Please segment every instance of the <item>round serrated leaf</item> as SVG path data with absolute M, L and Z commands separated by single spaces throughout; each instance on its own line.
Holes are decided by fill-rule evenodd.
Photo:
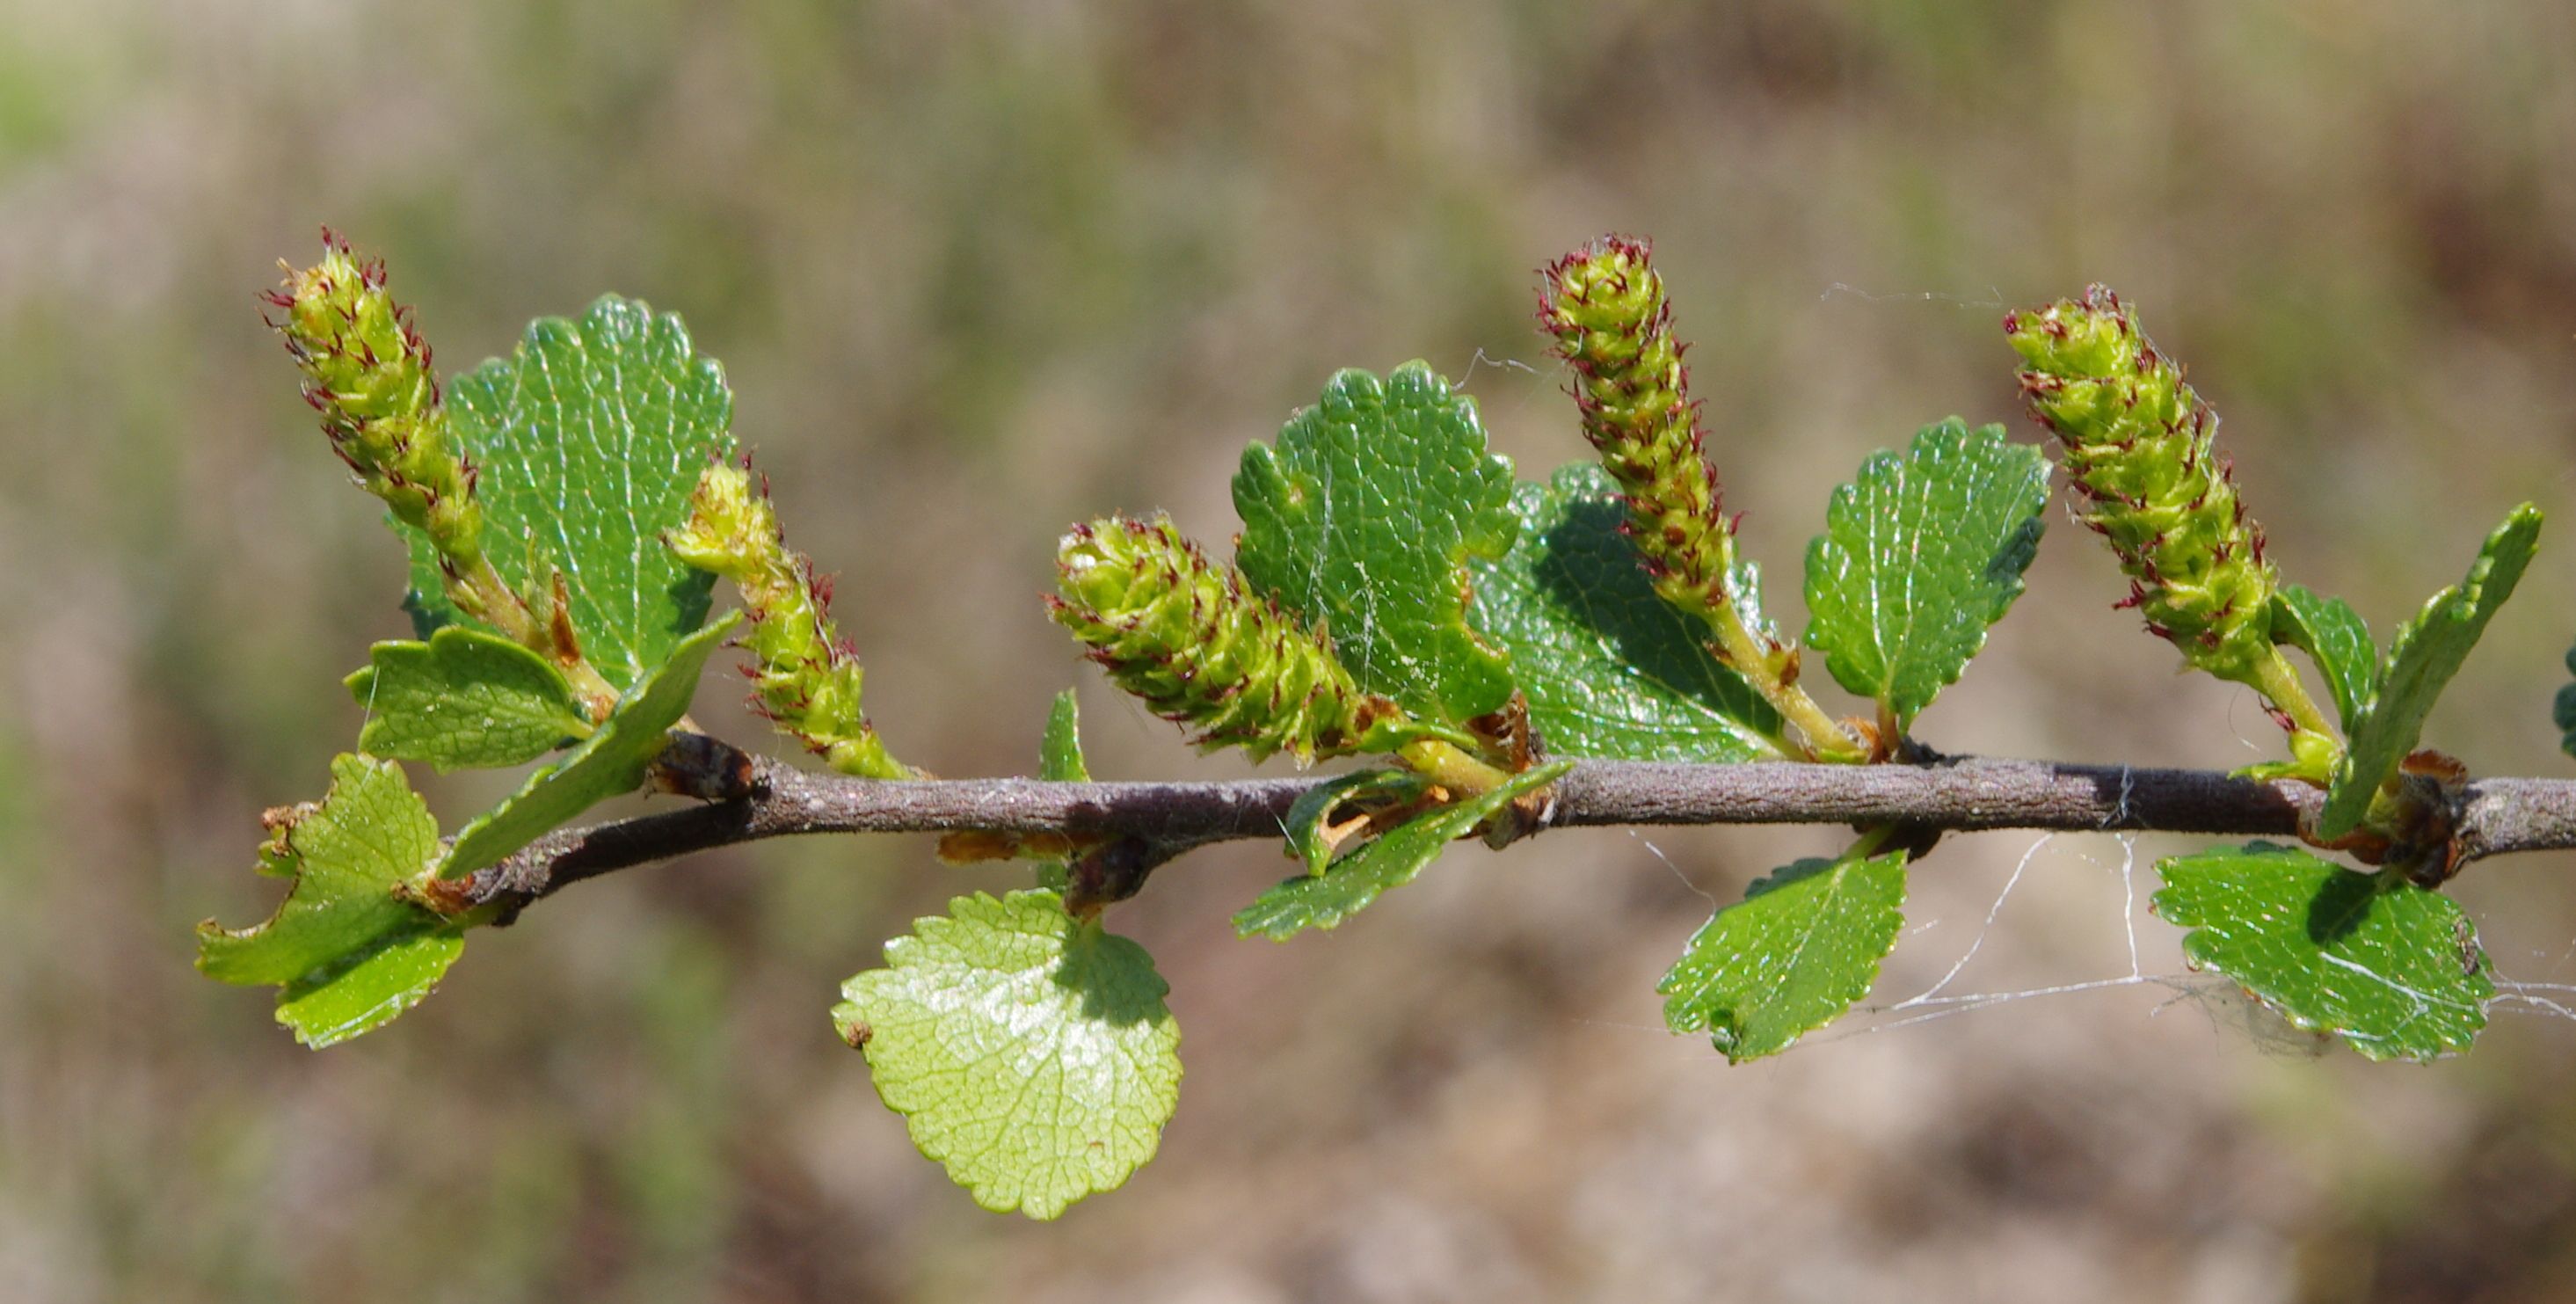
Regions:
M 1467 624 L 1471 559 L 1504 557 L 1517 534 L 1510 462 L 1489 452 L 1473 403 L 1423 362 L 1401 365 L 1384 380 L 1356 368 L 1335 374 L 1316 405 L 1299 411 L 1282 429 L 1275 446 L 1256 442 L 1247 448 L 1233 486 L 1234 503 L 1245 525 L 1236 560 L 1258 590 L 1328 630 L 1337 655 L 1364 689 L 1390 697 L 1419 717 L 1453 725 L 1502 707 L 1513 688 L 1508 652 L 1487 643 Z
M 2157 915 L 2188 929 L 2184 951 L 2194 966 L 2225 973 L 2302 1029 L 2333 1031 L 2368 1059 L 2427 1059 L 2466 1051 L 2485 1022 L 2494 986 L 2473 928 L 2456 903 L 2393 874 L 2368 875 L 2341 868 L 2299 848 L 2257 842 L 2164 860 L 2157 866 L 2167 885 L 2152 898 Z
M 1560 467 L 1547 485 L 1518 485 L 1512 502 L 1523 521 L 1518 541 L 1507 558 L 1477 564 L 1475 619 L 1482 630 L 1507 647 L 1532 720 L 1551 755 L 1728 763 L 1778 757 L 1782 725 L 1777 712 L 1710 652 L 1706 627 L 1660 598 L 1624 528 L 1629 512 L 1615 481 L 1595 462 Z
M 659 539 L 689 519 L 688 498 L 709 458 L 731 454 L 731 395 L 716 361 L 698 356 L 679 317 L 612 295 L 600 298 L 578 321 L 545 317 L 530 323 L 515 354 L 455 377 L 448 388 L 451 428 L 460 450 L 479 467 L 478 497 L 485 514 L 483 547 L 499 574 L 516 588 L 543 590 L 555 572 L 566 582 L 571 621 L 585 655 L 609 684 L 627 690 L 666 661 L 709 611 L 713 577 L 679 562 Z M 420 531 L 397 526 L 413 548 L 412 593 L 406 604 L 421 631 L 461 621 L 444 594 L 436 555 Z
M 1835 1020 L 1870 991 L 1901 927 L 1908 853 L 1897 851 L 1878 855 L 1803 859 L 1749 885 L 1745 900 L 1720 909 L 1695 935 L 1657 990 L 1667 996 L 1666 1021 L 1675 1032 L 1705 1031 L 1734 1064 L 1780 1052 L 1805 1033 Z
M 2011 443 L 2000 424 L 1972 430 L 1955 417 L 1920 430 L 1903 456 L 1883 450 L 1867 459 L 1854 483 L 1836 489 L 1828 511 L 1828 533 L 1815 539 L 1807 556 L 1806 595 L 1813 618 L 1806 641 L 1829 655 L 1829 669 L 1845 690 L 1880 701 L 1900 723 L 1909 721 L 1952 681 L 1984 646 L 1988 629 L 2018 598 L 2042 531 L 2050 466 L 2038 447 Z
M 883 1103 L 905 1117 L 914 1143 L 987 1209 L 1050 1220 L 1087 1194 L 1115 1188 L 1152 1157 L 1177 1103 L 1179 1031 L 1162 999 L 1168 990 L 1143 947 L 1066 914 L 1058 893 L 1040 890 L 957 898 L 947 916 L 918 919 L 914 934 L 887 944 L 887 967 L 851 977 L 832 1016 L 843 1037 L 864 1050 Z

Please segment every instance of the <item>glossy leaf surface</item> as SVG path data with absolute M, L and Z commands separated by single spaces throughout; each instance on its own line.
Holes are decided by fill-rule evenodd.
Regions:
M 438 629 L 427 642 L 380 642 L 371 649 L 371 664 L 347 677 L 347 687 L 370 716 L 359 737 L 359 750 L 374 757 L 428 762 L 443 772 L 464 768 L 508 767 L 532 761 L 569 740 L 585 737 L 593 730 L 562 672 L 540 655 L 499 636 L 457 625 Z
M 553 571 L 564 575 L 581 650 L 609 683 L 624 691 L 666 660 L 708 613 L 713 577 L 682 564 L 661 543 L 662 532 L 684 525 L 699 474 L 711 458 L 732 453 L 730 392 L 717 362 L 697 356 L 680 318 L 616 296 L 603 296 L 578 321 L 546 317 L 530 324 L 513 358 L 489 360 L 448 386 L 451 428 L 461 452 L 479 467 L 478 497 L 485 512 L 483 546 L 501 576 L 517 589 L 542 593 Z M 460 621 L 447 600 L 425 537 L 405 528 L 413 553 L 411 609 L 423 629 Z
M 1333 861 L 1321 875 L 1302 874 L 1275 885 L 1232 919 L 1239 936 L 1264 935 L 1281 942 L 1306 929 L 1331 929 L 1369 905 L 1385 891 L 1410 881 L 1447 846 L 1517 797 L 1545 786 L 1573 768 L 1570 759 L 1531 770 L 1489 793 L 1424 813 Z
M 1856 480 L 1835 490 L 1828 511 L 1828 529 L 1808 550 L 1805 593 L 1812 616 L 1806 642 L 1828 654 L 1831 674 L 1847 691 L 1882 702 L 1901 724 L 1911 721 L 1983 648 L 1988 629 L 2018 597 L 2042 532 L 2050 466 L 2039 447 L 2009 442 L 2000 424 L 1973 430 L 1953 418 L 1919 431 L 1905 455 L 1882 451 L 1866 459 Z
M 1504 559 L 1475 563 L 1478 625 L 1511 653 L 1514 674 L 1529 704 L 1531 718 L 1552 756 L 1718 762 L 1775 758 L 1778 714 L 1708 650 L 1706 626 L 1684 616 L 1655 593 L 1634 546 L 1620 528 L 1629 516 L 1615 483 L 1597 462 L 1563 466 L 1547 485 L 1521 484 L 1512 499 L 1522 523 L 1517 544 Z
M 2425 1060 L 2466 1051 L 2486 1022 L 2486 1005 L 2495 995 L 2490 966 L 2459 906 L 2445 895 L 2416 886 L 2399 874 L 2357 874 L 2297 848 L 2258 842 L 2160 861 L 2166 886 L 2152 898 L 2157 915 L 2191 930 L 2183 945 L 2192 965 L 2226 974 L 2300 1028 L 2334 1032 L 2367 1058 Z
M 2338 709 L 2339 721 L 2348 739 L 2353 736 L 2379 694 L 2380 652 L 2363 619 L 2344 599 L 2323 597 L 2302 585 L 2287 584 L 2275 595 L 2274 638 L 2304 650 L 2319 670 Z
M 1874 857 L 1805 858 L 1751 884 L 1743 901 L 1719 909 L 1699 931 L 1657 989 L 1666 996 L 1666 1023 L 1676 1032 L 1706 1031 L 1717 1049 L 1735 1063 L 1778 1053 L 1806 1032 L 1832 1022 L 1870 991 L 1901 927 L 1907 853 L 1897 850 Z
M 2318 834 L 2329 842 L 2352 831 L 2367 813 L 2374 794 L 2418 743 L 2423 720 L 2482 635 L 2490 619 L 2512 593 L 2534 553 L 2543 514 L 2536 506 L 2524 503 L 2488 537 L 2462 583 L 2435 594 L 2416 617 L 2398 630 L 2390 648 L 2379 692 L 2352 736 L 2345 764 L 2339 768 L 2319 818 Z
M 1382 380 L 1360 369 L 1336 373 L 1316 405 L 1299 411 L 1282 429 L 1275 444 L 1249 445 L 1232 488 L 1235 505 L 1245 525 L 1236 560 L 1256 589 L 1328 630 L 1337 655 L 1363 689 L 1388 696 L 1419 717 L 1453 725 L 1503 706 L 1514 686 L 1507 652 L 1484 641 L 1467 623 L 1470 561 L 1505 556 L 1517 530 L 1509 461 L 1488 452 L 1474 404 L 1423 363 L 1413 361 Z
M 599 729 L 562 760 L 531 774 L 519 790 L 461 829 L 440 872 L 444 878 L 460 878 L 495 863 L 604 799 L 635 791 L 644 783 L 648 767 L 668 743 L 668 730 L 686 714 L 708 657 L 740 620 L 737 613 L 699 631 L 678 645 L 671 658 L 643 683 L 628 691 Z

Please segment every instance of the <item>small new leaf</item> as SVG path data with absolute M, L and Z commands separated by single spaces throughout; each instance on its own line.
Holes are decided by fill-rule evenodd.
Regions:
M 2322 597 L 2302 585 L 2288 584 L 2275 594 L 2272 637 L 2305 651 L 2326 681 L 2338 708 L 2340 723 L 2348 739 L 2355 734 L 2378 694 L 2381 666 L 2378 648 L 2365 622 L 2344 599 Z
M 905 1117 L 913 1142 L 988 1210 L 1051 1220 L 1084 1195 L 1116 1188 L 1152 1157 L 1177 1103 L 1179 1032 L 1163 1000 L 1168 988 L 1138 944 L 1068 916 L 1052 891 L 1022 891 L 998 900 L 983 894 L 952 900 L 949 916 L 918 919 L 914 933 L 886 945 L 887 967 L 850 978 L 831 1016 L 844 1039 L 863 1049 L 882 1102 Z
M 1533 769 L 1480 796 L 1423 813 L 1334 862 L 1320 875 L 1302 874 L 1277 884 L 1232 919 L 1239 937 L 1263 935 L 1282 942 L 1306 929 L 1331 929 L 1369 905 L 1384 891 L 1410 881 L 1452 841 L 1463 836 L 1514 800 L 1553 782 L 1573 767 L 1569 759 Z
M 550 317 L 531 322 L 516 353 L 453 379 L 446 404 L 454 440 L 479 471 L 483 550 L 505 581 L 519 592 L 544 595 L 556 571 L 567 581 L 569 618 L 581 651 L 609 684 L 622 692 L 644 679 L 706 618 L 714 578 L 679 561 L 659 538 L 688 519 L 690 495 L 710 459 L 731 453 L 731 396 L 717 362 L 697 356 L 679 318 L 615 296 L 604 296 L 578 322 Z M 413 549 L 411 608 L 422 631 L 457 621 L 427 537 L 404 525 Z
M 1502 707 L 1514 687 L 1508 653 L 1485 642 L 1467 623 L 1471 559 L 1504 557 L 1517 529 L 1509 460 L 1489 453 L 1473 402 L 1418 360 L 1404 365 L 1382 380 L 1360 369 L 1336 373 L 1317 404 L 1292 416 L 1274 446 L 1255 442 L 1247 448 L 1232 490 L 1245 528 L 1236 560 L 1259 594 L 1275 597 L 1306 620 L 1326 625 L 1339 658 L 1363 690 L 1387 696 L 1417 716 L 1453 726 Z
M 1040 777 L 1046 781 L 1067 782 L 1090 782 L 1091 778 L 1082 750 L 1079 734 L 1079 706 L 1075 690 L 1066 689 L 1054 699 L 1042 740 Z
M 210 920 L 199 925 L 199 970 L 228 983 L 281 985 L 277 1019 L 315 1049 L 347 1040 L 391 1020 L 426 996 L 463 948 L 462 927 L 397 897 L 396 887 L 423 874 L 438 854 L 437 824 L 395 763 L 345 754 L 333 760 L 333 784 L 321 804 L 298 809 L 264 853 L 264 871 L 290 873 L 295 883 L 271 920 L 245 930 L 225 930 Z
M 1806 1032 L 1831 1022 L 1869 993 L 1901 927 L 1907 853 L 1900 850 L 1880 855 L 1803 859 L 1751 885 L 1743 902 L 1722 908 L 1697 932 L 1657 990 L 1667 996 L 1666 1023 L 1676 1032 L 1706 1031 L 1732 1064 L 1780 1052 Z
M 345 680 L 355 700 L 370 713 L 359 739 L 360 751 L 377 757 L 428 762 L 440 770 L 506 767 L 526 763 L 567 742 L 587 737 L 594 731 L 564 674 L 537 653 L 501 637 L 461 626 L 448 626 L 421 642 L 381 642 L 371 648 L 371 663 Z
M 2042 534 L 2050 468 L 2040 448 L 2010 443 L 1999 424 L 1972 431 L 1956 417 L 1919 431 L 1904 457 L 1882 450 L 1865 461 L 1855 482 L 1835 490 L 1828 510 L 1828 532 L 1814 540 L 1807 557 L 1806 596 L 1813 619 L 1805 637 L 1810 646 L 1829 653 L 1832 676 L 1848 691 L 1878 700 L 1902 727 L 1957 677 L 1984 645 L 1988 627 L 2003 616 L 2024 588 L 2023 577 Z
M 1054 699 L 1042 739 L 1039 778 L 1059 782 L 1090 782 L 1091 778 L 1082 751 L 1079 734 L 1079 707 L 1075 689 L 1066 689 Z M 1059 859 L 1041 860 L 1035 868 L 1040 887 L 1061 891 L 1067 884 L 1069 873 L 1068 863 Z
M 1339 845 L 1329 822 L 1334 810 L 1354 801 L 1369 800 L 1394 805 L 1420 796 L 1430 785 L 1430 779 L 1412 770 L 1373 768 L 1347 774 L 1319 783 L 1303 792 L 1292 805 L 1285 819 L 1285 849 L 1290 858 L 1304 862 L 1310 875 L 1324 874 Z
M 461 829 L 439 873 L 453 880 L 494 864 L 602 800 L 634 791 L 644 783 L 648 767 L 668 743 L 670 728 L 686 714 L 708 656 L 740 620 L 737 612 L 679 642 L 669 660 L 624 695 L 599 729 L 561 761 L 531 774 L 517 792 Z
M 1596 463 L 1574 463 L 1557 470 L 1548 485 L 1521 484 L 1512 500 L 1523 521 L 1517 545 L 1503 560 L 1475 563 L 1478 625 L 1508 649 L 1534 725 L 1552 756 L 1732 763 L 1783 756 L 1780 715 L 1709 651 L 1705 623 L 1689 618 L 1659 596 L 1623 526 L 1630 512 L 1616 482 Z
M 2533 555 L 2543 513 L 2528 502 L 2516 508 L 2487 539 L 2462 582 L 2431 597 L 2417 617 L 2396 631 L 2377 698 L 2352 734 L 2348 755 L 2336 775 L 2318 819 L 2318 836 L 2329 843 L 2352 831 L 2368 813 L 2373 797 L 2418 743 L 2423 721 L 2500 606 L 2509 598 Z
M 2152 900 L 2159 916 L 2193 931 L 2184 939 L 2185 954 L 2194 966 L 2224 973 L 2300 1028 L 2334 1032 L 2367 1058 L 2425 1060 L 2466 1051 L 2486 1022 L 2486 1005 L 2495 995 L 2489 963 L 2475 941 L 2475 931 L 2454 901 L 2391 872 L 2372 876 L 2343 869 L 2301 849 L 2255 841 L 2241 848 L 2222 847 L 2158 863 L 2166 885 Z

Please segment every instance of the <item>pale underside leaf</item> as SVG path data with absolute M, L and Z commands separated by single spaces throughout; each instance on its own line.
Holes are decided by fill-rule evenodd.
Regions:
M 952 900 L 949 916 L 918 919 L 914 933 L 886 945 L 887 966 L 848 979 L 832 1016 L 843 1037 L 862 1047 L 883 1103 L 904 1116 L 914 1143 L 987 1209 L 1050 1220 L 1087 1194 L 1116 1188 L 1153 1156 L 1177 1102 L 1179 1033 L 1163 999 L 1168 989 L 1141 946 L 1066 915 L 1057 892 L 1017 891 L 1000 900 L 981 894 Z
M 332 763 L 333 782 L 324 800 L 295 819 L 270 870 L 293 876 L 293 886 L 270 920 L 240 931 L 200 924 L 198 969 L 227 983 L 282 986 L 276 1017 L 310 1047 L 329 1046 L 385 1023 L 426 996 L 463 948 L 461 929 L 396 895 L 396 886 L 424 874 L 438 853 L 437 826 L 396 763 L 343 754 Z

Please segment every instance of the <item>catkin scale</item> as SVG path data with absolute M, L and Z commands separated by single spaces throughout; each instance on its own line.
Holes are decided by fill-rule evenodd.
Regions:
M 1212 563 L 1162 515 L 1149 522 L 1114 516 L 1076 527 L 1059 546 L 1059 594 L 1048 599 L 1051 615 L 1084 643 L 1112 680 L 1161 716 L 1194 728 L 1201 750 L 1240 745 L 1256 761 L 1284 750 L 1301 766 L 1323 757 L 1393 749 L 1403 713 L 1390 699 L 1361 691 L 1320 632 L 1304 627 L 1273 601 L 1252 596 L 1240 571 Z

